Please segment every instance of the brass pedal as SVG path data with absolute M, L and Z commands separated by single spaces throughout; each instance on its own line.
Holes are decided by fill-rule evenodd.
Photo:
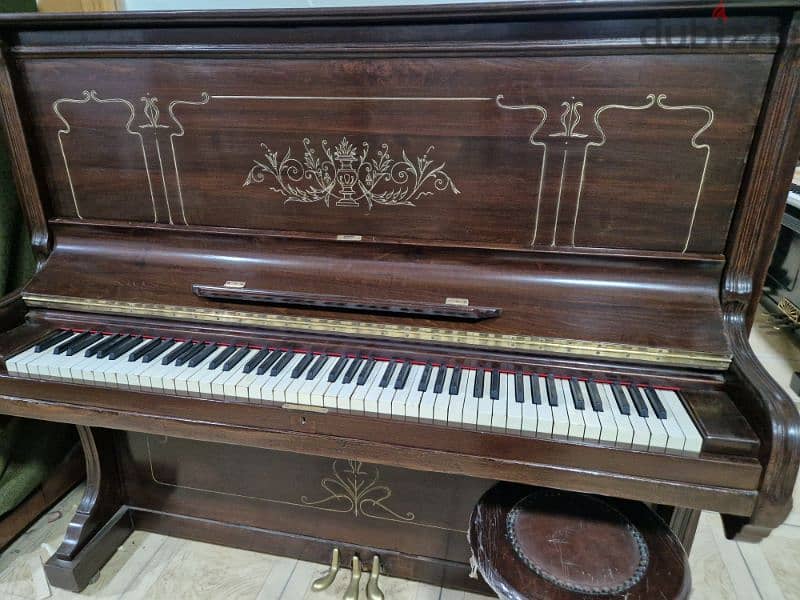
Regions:
M 350 582 L 346 591 L 343 597 L 343 600 L 358 600 L 361 575 L 361 566 L 358 556 L 353 556 L 352 561 L 352 569 Z
M 379 558 L 376 554 L 373 558 L 371 571 L 369 580 L 367 585 L 366 592 L 368 600 L 384 600 L 384 595 L 378 584 L 380 573 L 380 562 Z
M 340 553 L 338 548 L 334 548 L 332 553 L 331 564 L 327 573 L 313 582 L 312 586 L 312 590 L 317 591 L 322 591 L 328 588 L 335 580 L 339 570 L 340 564 Z

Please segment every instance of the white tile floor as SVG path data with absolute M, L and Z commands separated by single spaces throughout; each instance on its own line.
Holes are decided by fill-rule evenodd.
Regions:
M 178 600 L 182 599 L 267 600 L 339 600 L 347 587 L 349 572 L 341 572 L 333 586 L 323 594 L 310 591 L 311 582 L 325 570 L 321 565 L 141 532 L 132 534 L 81 596 L 49 587 L 41 566 L 59 543 L 82 495 L 82 486 L 68 495 L 50 514 L 44 516 L 0 556 L 0 599 L 33 600 L 87 597 L 109 599 Z M 725 540 L 718 515 L 703 513 L 690 558 L 693 582 L 692 600 L 765 600 L 800 599 L 800 509 L 799 505 L 786 522 L 759 545 L 741 544 Z M 750 341 L 765 366 L 799 404 L 800 400 L 788 387 L 791 372 L 800 369 L 800 345 L 784 331 L 770 328 L 761 314 Z M 477 600 L 483 597 L 397 579 L 381 578 L 386 600 Z

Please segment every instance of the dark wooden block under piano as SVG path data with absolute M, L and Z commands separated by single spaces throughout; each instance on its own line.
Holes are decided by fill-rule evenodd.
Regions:
M 0 99 L 19 189 L 40 267 L 26 288 L 0 302 L 0 412 L 78 425 L 88 465 L 88 489 L 63 543 L 46 565 L 51 584 L 80 591 L 134 527 L 326 563 L 334 549 L 347 565 L 353 556 L 387 574 L 490 594 L 482 580 L 470 578 L 469 517 L 478 500 L 499 481 L 645 502 L 655 507 L 689 550 L 700 509 L 719 513 L 731 538 L 758 542 L 787 517 L 798 466 L 798 414 L 792 402 L 759 365 L 747 339 L 779 227 L 788 183 L 800 149 L 800 2 L 727 2 L 727 20 L 711 18 L 716 2 L 559 1 L 460 6 L 261 12 L 0 16 L 3 61 Z M 704 35 L 664 39 L 702 23 Z

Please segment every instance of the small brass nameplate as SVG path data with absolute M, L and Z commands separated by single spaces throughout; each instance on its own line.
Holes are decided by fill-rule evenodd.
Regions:
M 336 240 L 339 241 L 361 241 L 363 236 L 359 235 L 355 235 L 341 234 L 336 236 Z
M 453 298 L 449 297 L 445 299 L 445 304 L 449 305 L 462 306 L 469 306 L 469 299 L 465 298 Z
M 244 281 L 226 281 L 223 287 L 227 288 L 240 289 L 245 288 L 246 286 L 246 282 Z

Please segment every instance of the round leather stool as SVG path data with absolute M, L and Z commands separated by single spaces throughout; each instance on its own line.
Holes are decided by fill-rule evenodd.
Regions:
M 583 599 L 668 600 L 687 598 L 691 587 L 686 553 L 679 541 L 660 518 L 643 503 L 548 489 L 502 483 L 495 486 L 482 497 L 472 513 L 469 535 L 475 566 L 488 584 L 500 598 L 512 600 L 530 599 L 569 600 Z

